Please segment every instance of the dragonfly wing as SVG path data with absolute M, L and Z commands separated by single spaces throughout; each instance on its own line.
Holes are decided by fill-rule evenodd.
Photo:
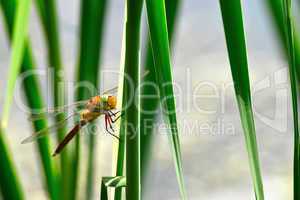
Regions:
M 113 94 L 117 92 L 118 88 L 118 86 L 116 86 L 103 92 L 102 94 Z M 147 70 L 143 73 L 142 78 L 143 78 L 149 74 L 150 72 L 151 71 Z
M 32 135 L 24 139 L 21 143 L 23 144 L 32 142 L 40 138 L 45 136 L 54 131 L 64 126 L 66 123 L 70 118 L 75 116 L 79 114 L 78 113 L 74 113 L 63 120 L 54 125 L 48 127 L 36 132 Z
M 113 94 L 117 92 L 118 88 L 118 86 L 114 87 L 103 92 L 103 94 Z
M 88 101 L 89 100 L 84 100 L 82 101 L 78 101 L 74 103 L 62 106 L 52 109 L 50 109 L 44 112 L 36 113 L 32 113 L 30 117 L 28 119 L 29 121 L 33 121 L 42 119 L 46 117 L 47 115 L 51 115 L 55 116 L 64 112 L 68 109 L 72 107 L 77 107 L 85 105 Z

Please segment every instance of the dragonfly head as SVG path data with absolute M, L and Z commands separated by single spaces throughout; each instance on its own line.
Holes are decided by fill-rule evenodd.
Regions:
M 115 96 L 108 96 L 107 102 L 108 106 L 112 109 L 115 109 L 116 108 L 117 100 Z

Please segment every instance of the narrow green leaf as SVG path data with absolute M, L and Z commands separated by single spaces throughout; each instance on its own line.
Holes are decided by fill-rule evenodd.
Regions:
M 126 187 L 126 177 L 121 176 L 117 176 L 115 177 L 104 177 L 102 178 L 101 187 L 101 200 L 108 200 L 108 190 L 107 192 L 108 187 L 111 187 L 116 189 L 120 189 L 120 190 L 124 187 Z
M 125 95 L 124 86 L 125 82 L 124 78 L 125 58 L 125 48 L 126 34 L 125 30 L 126 26 L 126 18 L 124 21 L 122 42 L 121 53 L 121 60 L 120 64 L 118 90 L 118 94 L 117 99 L 118 97 L 117 109 L 120 110 L 126 106 L 126 102 L 124 101 Z M 116 176 L 122 176 L 124 175 L 125 155 L 125 142 L 119 142 L 114 146 L 115 152 L 118 154 L 112 159 L 115 159 L 116 170 Z M 120 141 L 125 141 L 126 139 L 126 128 L 125 124 L 126 120 L 125 117 L 121 117 L 120 123 L 118 128 Z M 115 189 L 114 198 L 116 200 L 121 200 L 122 196 L 122 189 L 118 188 Z M 124 113 L 122 113 L 124 116 L 125 112 L 126 111 L 121 111 Z M 125 15 L 126 17 L 126 12 Z
M 103 33 L 106 9 L 107 0 L 82 0 L 81 3 L 80 33 L 80 47 L 78 69 L 77 75 L 77 79 L 78 83 L 83 82 L 87 82 L 91 83 L 94 87 L 95 91 L 89 91 L 88 88 L 79 88 L 77 96 L 77 100 L 87 99 L 94 95 L 98 94 L 98 82 L 99 78 L 98 76 L 100 60 L 100 55 L 102 44 L 102 37 Z M 86 199 L 92 199 L 93 190 L 94 170 L 94 165 L 95 155 L 94 151 L 95 147 L 95 134 L 91 133 L 89 136 L 88 147 L 89 148 L 88 155 L 88 169 L 86 191 Z M 78 173 L 79 157 L 79 141 L 76 146 L 77 150 L 77 153 L 74 158 L 76 161 L 73 167 L 74 169 L 73 178 L 75 185 L 77 181 L 76 174 Z M 79 137 L 76 139 L 79 140 Z M 76 184 L 74 187 L 76 188 Z
M 124 169 L 125 151 L 125 143 L 123 142 L 119 142 L 118 147 L 117 158 L 117 162 L 116 167 L 117 165 L 116 172 L 116 176 L 122 176 L 124 173 Z M 119 135 L 120 141 L 125 141 L 126 130 L 125 123 L 125 119 L 123 116 L 121 119 L 119 131 Z M 114 199 L 117 200 L 121 200 L 122 194 L 122 189 L 120 189 L 116 188 L 115 192 L 115 196 Z M 122 107 L 124 107 L 126 106 L 124 103 Z
M 8 149 L 8 147 L 3 130 L 2 130 L 0 126 L 0 178 L 1 176 L 0 183 L 0 188 L 2 195 L 3 199 L 9 199 L 20 200 L 24 199 L 24 197 L 23 190 L 21 186 L 17 175 L 15 171 L 15 166 L 11 159 L 12 159 L 12 157 Z
M 28 106 L 33 110 L 40 110 L 44 108 L 44 104 L 41 95 L 39 86 L 36 75 L 30 72 L 34 72 L 34 64 L 30 47 L 27 41 L 24 54 L 22 64 L 21 73 L 31 73 L 25 79 L 23 84 Z M 43 139 L 38 140 L 37 144 L 45 176 L 45 186 L 46 184 L 51 199 L 58 200 L 58 181 L 57 172 L 50 157 L 49 144 L 48 138 L 44 137 Z M 0 2 L 3 11 L 7 29 L 8 30 L 10 41 L 12 38 L 13 26 L 17 2 L 13 0 L 8 1 L 2 0 Z M 41 120 L 34 122 L 33 125 L 36 132 L 47 127 L 47 122 L 45 119 L 41 119 Z
M 126 19 L 125 32 L 125 60 L 124 69 L 125 73 L 128 77 L 128 79 L 124 79 L 124 96 L 123 101 L 127 107 L 124 111 L 126 136 L 126 172 L 127 182 L 128 186 L 126 190 L 126 199 L 134 200 L 138 200 L 141 198 L 140 181 L 140 149 L 139 120 L 140 109 L 139 95 L 137 94 L 138 98 L 134 98 L 135 102 L 132 102 L 133 95 L 136 95 L 135 91 L 139 84 L 139 74 L 140 72 L 139 67 L 140 53 L 139 55 L 140 47 L 140 35 L 141 17 L 143 1 L 141 0 L 126 0 L 126 14 L 125 21 Z
M 271 15 L 276 29 L 284 52 L 288 59 L 289 56 L 286 35 L 285 18 L 283 10 L 283 0 L 267 0 L 266 3 Z M 294 28 L 295 26 L 296 25 L 292 24 L 293 25 L 294 37 L 293 35 L 294 41 L 294 50 L 296 65 L 299 66 L 300 64 L 300 43 L 299 32 Z M 298 67 L 295 69 L 297 70 L 297 74 L 300 74 L 300 68 Z
M 59 200 L 59 190 L 60 192 L 59 183 L 59 172 L 54 164 L 49 147 L 50 146 L 49 142 L 48 137 L 43 137 L 37 141 L 37 144 L 42 163 L 42 165 L 45 175 L 46 181 L 46 185 L 51 199 L 55 200 Z M 30 107 L 31 111 L 42 110 L 45 106 L 42 97 L 37 79 L 38 78 L 33 74 L 29 76 L 24 80 L 24 85 L 25 96 L 27 101 L 27 105 Z M 27 46 L 22 67 L 22 73 L 30 72 L 35 69 L 33 63 L 31 54 L 29 46 L 28 48 Z M 45 119 L 41 119 L 33 122 L 32 124 L 35 132 L 44 129 L 48 127 L 47 121 Z
M 142 87 L 141 96 L 144 97 L 153 97 L 157 96 L 158 98 L 141 98 L 141 111 L 142 109 L 141 116 L 140 132 L 141 138 L 141 174 L 142 182 L 146 177 L 148 164 L 151 154 L 153 135 L 153 125 L 155 121 L 157 113 L 157 109 L 159 104 L 159 100 L 158 93 L 153 85 L 146 84 Z M 176 17 L 181 4 L 181 0 L 165 0 L 166 11 L 167 23 L 170 46 L 172 45 L 172 38 L 174 34 L 174 31 L 176 23 Z M 155 76 L 155 71 L 154 67 L 152 50 L 151 46 L 150 37 L 148 40 L 146 54 L 146 58 L 144 66 L 145 66 L 145 71 L 149 71 L 149 73 L 142 81 L 145 83 L 157 83 Z M 142 192 L 143 190 L 143 183 L 142 185 Z
M 283 6 L 284 20 L 284 25 L 286 36 L 286 41 L 288 52 L 289 69 L 290 75 L 291 88 L 292 98 L 293 111 L 294 131 L 294 200 L 300 199 L 300 192 L 299 188 L 300 184 L 300 154 L 299 133 L 299 113 L 298 109 L 300 97 L 300 89 L 298 84 L 299 82 L 299 75 L 297 72 L 297 67 L 295 55 L 295 48 L 294 37 L 293 22 L 291 8 L 291 0 L 284 0 Z
M 65 104 L 64 100 L 64 90 L 62 82 L 62 77 L 59 75 L 62 70 L 62 66 L 59 36 L 57 17 L 56 4 L 55 0 L 36 0 L 37 9 L 42 23 L 43 31 L 45 35 L 48 57 L 48 65 L 50 70 L 51 79 L 53 87 L 54 107 L 58 107 Z M 68 148 L 62 152 L 60 156 L 61 172 L 61 198 L 70 199 L 75 192 L 75 190 L 72 186 L 72 182 L 70 174 L 71 170 L 69 170 L 70 162 Z M 57 140 L 60 141 L 63 139 L 66 132 L 66 127 L 62 125 L 57 131 Z M 57 123 L 66 118 L 64 114 L 60 114 L 55 116 L 55 120 Z
M 246 48 L 243 24 L 241 5 L 240 0 L 219 0 L 220 4 L 222 15 L 225 34 L 226 39 L 229 58 L 236 96 L 239 108 L 241 121 L 243 126 L 246 144 L 250 166 L 252 176 L 256 199 L 260 200 L 264 199 L 263 185 L 262 180 L 259 163 L 258 149 L 257 145 L 255 127 L 251 105 L 251 99 L 248 69 Z
M 13 35 L 11 49 L 12 51 L 10 59 L 10 64 L 9 68 L 8 81 L 7 85 L 5 98 L 3 110 L 2 121 L 2 127 L 5 129 L 7 125 L 9 116 L 10 109 L 13 98 L 15 83 L 21 67 L 23 57 L 25 42 L 27 36 L 28 28 L 28 21 L 30 10 L 31 4 L 31 0 L 20 0 L 17 6 L 16 15 L 16 19 L 13 26 Z
M 178 132 L 176 114 L 175 100 L 173 90 L 172 80 L 171 65 L 169 52 L 169 42 L 167 28 L 164 0 L 151 1 L 153 0 L 146 0 L 146 4 L 148 19 L 151 42 L 153 53 L 154 63 L 156 76 L 158 83 L 160 92 L 160 96 L 163 107 L 166 112 L 167 117 L 169 122 L 172 133 L 170 138 L 175 165 L 176 172 L 182 199 L 186 199 L 186 193 L 184 184 L 181 153 Z

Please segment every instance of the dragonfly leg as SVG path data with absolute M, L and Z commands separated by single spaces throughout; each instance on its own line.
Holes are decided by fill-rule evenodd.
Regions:
M 124 115 L 122 114 L 117 117 L 116 116 L 116 114 L 120 113 L 120 111 L 118 111 L 114 113 L 112 111 L 108 111 L 109 115 L 110 118 L 112 123 L 114 123 L 122 116 Z M 115 119 L 112 119 L 112 116 L 116 117 Z
M 108 125 L 109 125 L 111 130 L 114 132 L 114 130 L 112 126 L 112 119 L 110 115 L 107 116 L 108 121 Z
M 119 140 L 120 138 L 114 134 L 109 131 L 108 128 L 108 123 L 112 129 L 109 119 L 110 121 L 109 116 L 110 115 L 105 114 L 105 128 L 108 133 Z M 112 130 L 114 131 L 113 128 Z
M 112 116 L 116 117 L 116 114 L 118 113 L 115 113 L 110 110 L 107 111 L 110 116 Z
M 110 110 L 108 110 L 108 114 L 109 112 L 110 116 L 114 116 L 115 118 L 117 114 L 121 112 L 120 111 L 114 112 Z

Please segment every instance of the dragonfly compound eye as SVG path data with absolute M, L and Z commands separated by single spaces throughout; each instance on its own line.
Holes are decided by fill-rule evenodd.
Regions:
M 109 96 L 108 99 L 107 104 L 108 102 L 108 104 L 111 109 L 115 109 L 116 107 L 117 101 L 115 96 Z

